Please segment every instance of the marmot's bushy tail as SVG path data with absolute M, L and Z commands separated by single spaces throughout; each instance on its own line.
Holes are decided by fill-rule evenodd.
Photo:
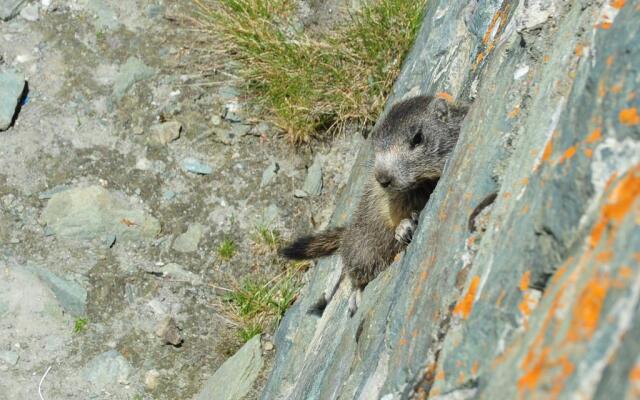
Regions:
M 301 237 L 286 247 L 281 250 L 281 254 L 285 257 L 291 259 L 311 259 L 330 255 L 339 249 L 342 235 L 344 231 L 344 227 L 339 227 L 327 230 L 315 235 Z

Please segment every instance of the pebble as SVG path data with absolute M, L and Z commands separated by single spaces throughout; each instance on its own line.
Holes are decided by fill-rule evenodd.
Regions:
M 199 242 L 204 232 L 204 226 L 196 223 L 188 227 L 187 231 L 177 237 L 172 246 L 174 250 L 181 252 L 194 252 L 197 250 Z
M 274 346 L 272 342 L 270 341 L 266 341 L 263 345 L 263 349 L 266 351 L 272 351 L 274 348 Z
M 155 125 L 151 127 L 152 136 L 155 141 L 163 145 L 165 145 L 176 140 L 180 137 L 182 129 L 182 124 L 177 121 L 170 121 Z
M 322 178 L 322 162 L 320 157 L 316 156 L 312 164 L 309 168 L 303 186 L 302 190 L 311 196 L 319 196 L 322 192 L 323 183 Z
M 130 88 L 136 83 L 149 78 L 155 75 L 155 69 L 147 66 L 140 60 L 136 58 L 130 57 L 125 64 L 121 66 L 120 70 L 116 78 L 113 89 L 113 96 L 117 102 L 121 100 Z
M 128 379 L 133 369 L 131 365 L 124 356 L 115 350 L 109 350 L 93 358 L 85 367 L 83 373 L 84 379 L 89 382 L 100 388 L 107 388 L 117 383 L 124 384 L 128 384 Z
M 27 2 L 27 0 L 2 0 L 0 3 L 0 20 L 8 21 L 18 15 Z
M 181 164 L 183 169 L 187 172 L 204 175 L 208 175 L 213 173 L 213 169 L 210 165 L 205 164 L 198 160 L 193 158 L 184 158 Z
M 156 389 L 158 385 L 159 381 L 160 374 L 157 370 L 153 369 L 148 371 L 145 375 L 144 382 L 147 389 L 147 390 L 152 391 Z
M 34 22 L 38 20 L 39 18 L 39 5 L 36 3 L 32 3 L 24 7 L 20 13 L 20 16 L 24 19 L 30 22 Z
M 0 93 L 2 94 L 0 97 L 0 132 L 8 129 L 13 121 L 19 103 L 25 88 L 25 81 L 24 76 L 12 71 L 8 71 L 4 72 L 0 72 Z
M 278 172 L 280 168 L 278 163 L 276 161 L 272 161 L 269 165 L 263 172 L 260 185 L 261 188 L 266 186 L 267 185 L 271 182 Z
M 295 198 L 303 198 L 308 197 L 308 195 L 306 191 L 300 189 L 296 189 L 293 194 Z
M 0 361 L 11 366 L 15 366 L 19 359 L 19 354 L 13 351 L 0 351 Z
M 222 121 L 221 117 L 218 115 L 213 115 L 211 118 L 211 123 L 213 126 L 217 126 L 221 125 Z
M 183 341 L 182 337 L 174 319 L 170 317 L 166 317 L 159 323 L 156 329 L 156 335 L 162 339 L 165 344 L 170 344 L 174 346 L 179 346 Z

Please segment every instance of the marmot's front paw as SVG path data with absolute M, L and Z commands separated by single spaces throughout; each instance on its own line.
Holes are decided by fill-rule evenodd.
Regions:
M 404 244 L 408 244 L 412 241 L 413 234 L 417 226 L 417 219 L 411 218 L 408 218 L 401 220 L 395 230 L 395 239 L 399 242 Z

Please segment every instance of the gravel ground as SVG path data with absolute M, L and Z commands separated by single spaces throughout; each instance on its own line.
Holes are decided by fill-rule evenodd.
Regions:
M 359 134 L 296 150 L 272 127 L 256 118 L 256 109 L 248 105 L 234 77 L 234 64 L 215 57 L 215 72 L 202 73 L 203 38 L 180 18 L 192 12 L 189 1 L 46 0 L 24 3 L 16 0 L 0 2 L 0 50 L 0 83 L 25 88 L 0 99 L 0 107 L 19 109 L 9 128 L 0 132 L 0 399 L 191 399 L 231 352 L 235 328 L 217 307 L 225 288 L 247 274 L 275 274 L 280 266 L 279 259 L 256 252 L 254 238 L 256 226 L 265 224 L 287 236 L 326 224 L 336 192 L 344 185 L 359 146 Z M 218 257 L 216 249 L 224 238 L 231 238 L 239 246 L 236 255 L 227 262 Z M 301 190 L 316 191 L 321 181 L 321 195 L 301 197 Z M 19 14 L 11 17 L 12 3 Z

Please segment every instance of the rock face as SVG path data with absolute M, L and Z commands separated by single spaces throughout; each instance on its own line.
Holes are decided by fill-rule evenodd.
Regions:
M 247 395 L 259 374 L 263 364 L 260 335 L 256 335 L 250 340 L 233 356 L 227 360 L 205 384 L 201 392 L 196 396 L 196 400 L 241 400 Z
M 420 218 L 419 229 L 404 256 L 365 288 L 358 312 L 350 319 L 347 310 L 350 289 L 344 281 L 331 298 L 342 265 L 338 257 L 320 261 L 299 299 L 286 315 L 276 336 L 277 359 L 263 395 L 263 399 L 546 398 L 632 398 L 640 394 L 640 316 L 640 273 L 638 252 L 640 211 L 640 97 L 636 94 L 640 75 L 640 9 L 636 1 L 591 2 L 546 0 L 526 2 L 508 1 L 477 2 L 430 0 L 416 45 L 407 60 L 389 103 L 418 94 L 436 94 L 462 101 L 474 100 L 452 159 Z M 363 147 L 347 188 L 339 197 L 332 224 L 342 225 L 353 210 L 365 180 L 372 148 Z M 494 192 L 498 196 L 475 218 L 473 233 L 468 228 L 471 212 Z M 308 312 L 329 300 L 322 312 Z

